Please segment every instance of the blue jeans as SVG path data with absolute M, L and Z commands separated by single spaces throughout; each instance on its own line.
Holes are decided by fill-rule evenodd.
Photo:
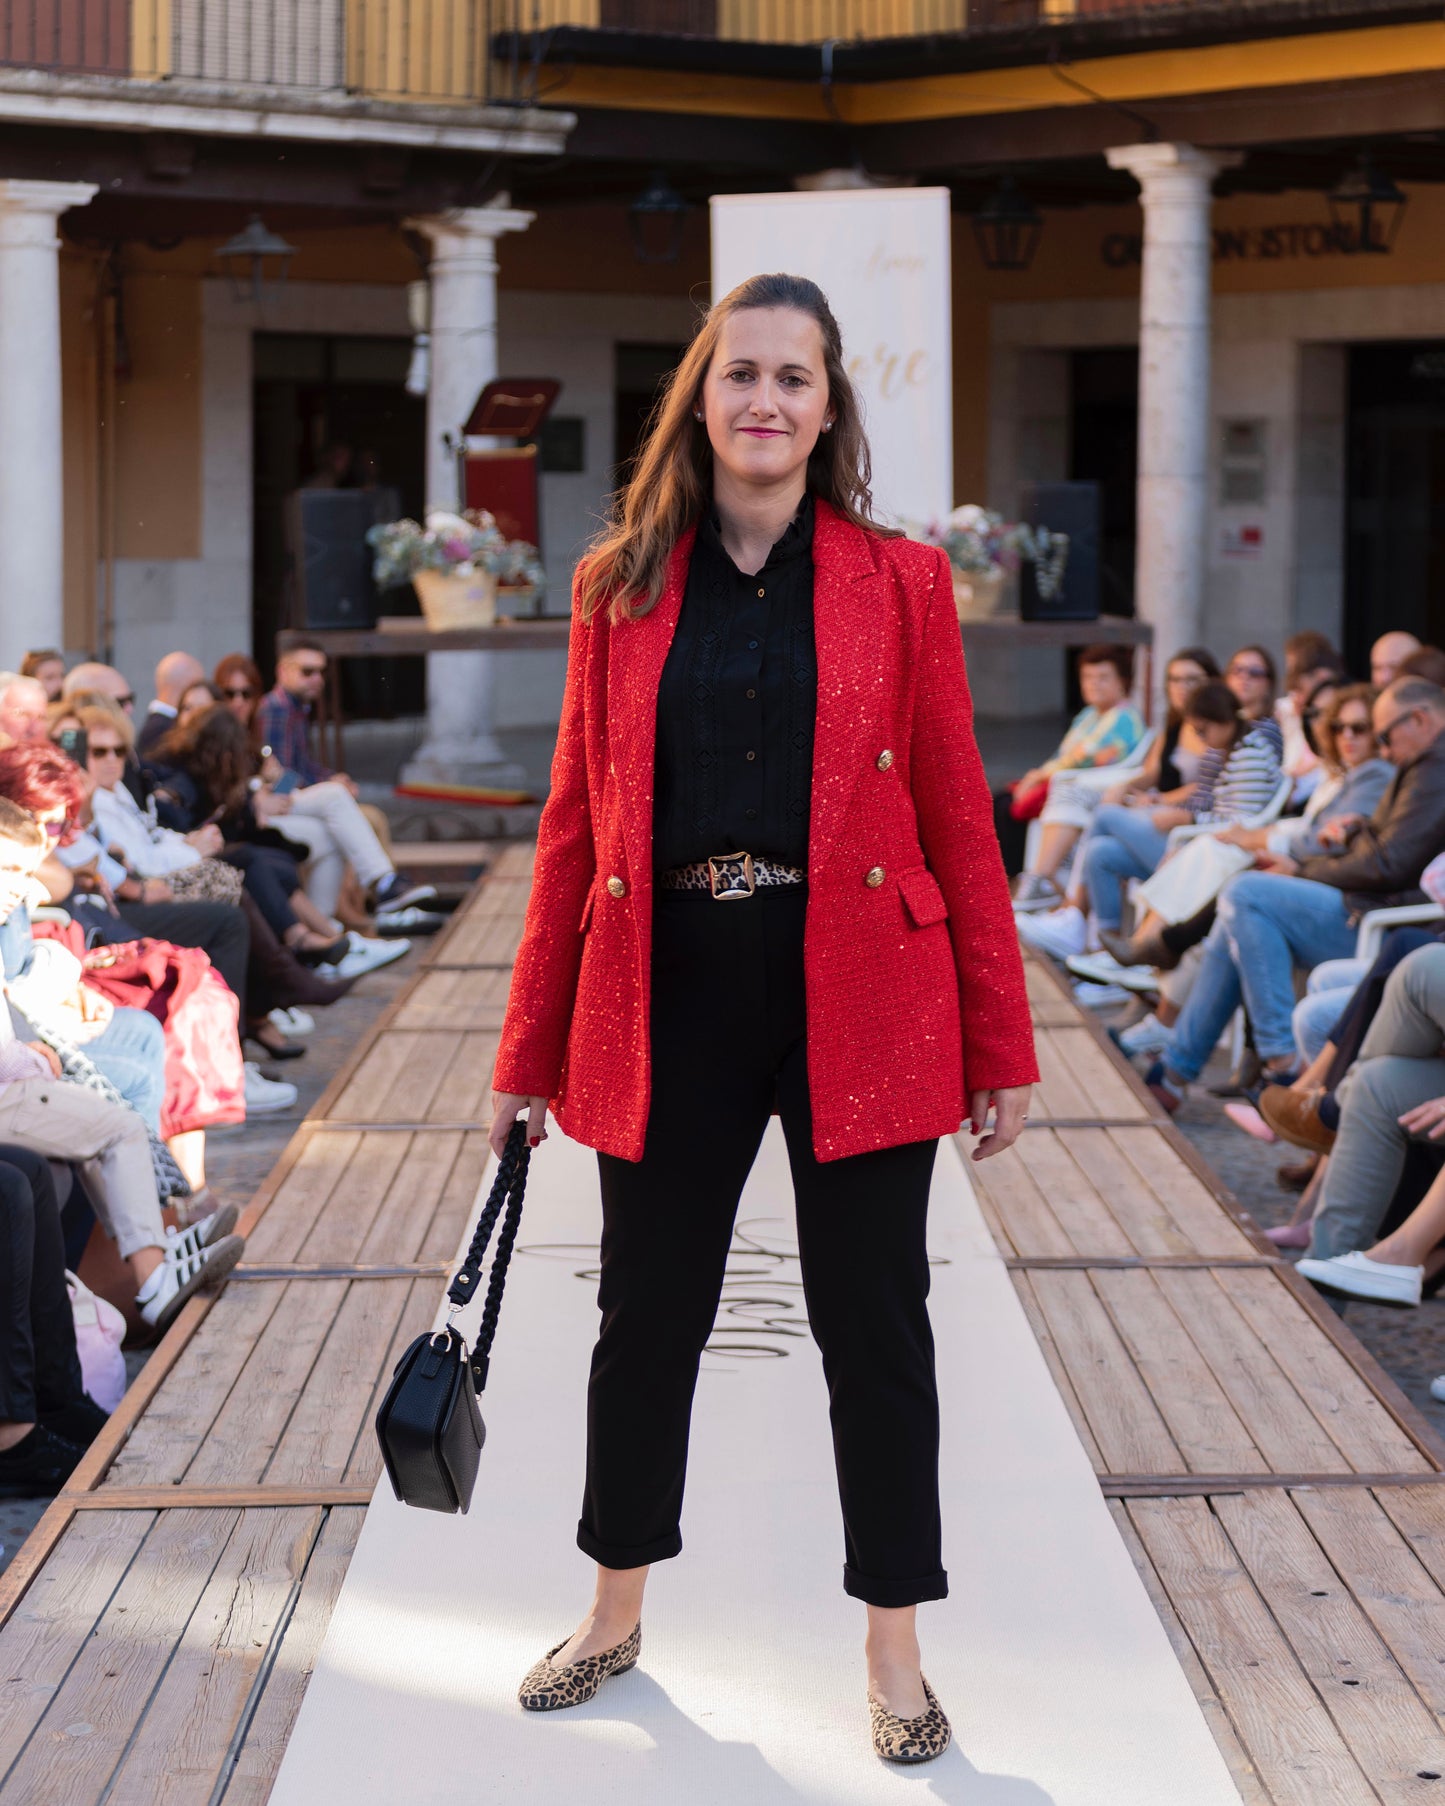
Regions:
M 1257 1053 L 1266 1061 L 1294 1053 L 1292 1018 L 1294 1007 L 1293 968 L 1352 956 L 1356 937 L 1349 923 L 1342 893 L 1332 887 L 1304 879 L 1247 871 L 1234 878 L 1220 895 L 1216 922 L 1204 944 L 1201 968 L 1174 1032 L 1167 1065 L 1179 1079 L 1197 1079 L 1235 1010 L 1243 1003 L 1250 1017 Z
M 1356 959 L 1325 961 L 1310 973 L 1305 997 L 1296 1004 L 1292 1020 L 1295 1045 L 1305 1066 L 1312 1064 L 1328 1041 L 1332 1041 L 1335 1028 L 1369 967 Z
M 118 1006 L 111 1021 L 100 1035 L 82 1045 L 81 1049 L 146 1123 L 153 1134 L 160 1135 L 160 1115 L 165 1093 L 165 1056 L 164 1031 L 158 1019 L 145 1011 Z
M 1090 907 L 1100 927 L 1115 929 L 1121 925 L 1125 885 L 1130 878 L 1147 878 L 1158 865 L 1167 847 L 1167 836 L 1154 826 L 1149 808 L 1130 808 L 1120 805 L 1105 805 L 1097 811 L 1081 852 L 1081 869 Z

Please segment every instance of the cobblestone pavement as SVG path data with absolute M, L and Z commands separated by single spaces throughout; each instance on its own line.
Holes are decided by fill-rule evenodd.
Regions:
M 1278 1187 L 1277 1168 L 1304 1157 L 1286 1143 L 1265 1144 L 1242 1133 L 1224 1115 L 1224 1102 L 1209 1095 L 1207 1087 L 1225 1081 L 1229 1064 L 1218 1052 L 1200 1084 L 1195 1085 L 1174 1120 L 1213 1170 L 1263 1228 L 1290 1221 L 1297 1198 Z M 1445 1405 L 1431 1398 L 1428 1389 L 1431 1379 L 1445 1372 L 1445 1299 L 1438 1296 L 1409 1312 L 1358 1302 L 1331 1301 L 1347 1325 L 1443 1436 L 1445 1432 Z M 1130 1020 L 1128 1012 L 1103 1011 L 1103 1020 Z
M 417 942 L 407 957 L 361 979 L 343 999 L 327 1008 L 314 1011 L 317 1028 L 306 1040 L 306 1057 L 279 1065 L 262 1065 L 268 1076 L 283 1077 L 298 1086 L 298 1102 L 288 1111 L 252 1118 L 247 1124 L 210 1131 L 207 1137 L 207 1177 L 212 1188 L 223 1201 L 232 1201 L 244 1208 L 276 1162 L 301 1119 L 307 1114 L 370 1024 L 414 972 L 425 943 Z M 0 1570 L 6 1565 L 50 1501 L 43 1500 L 0 1500 Z M 140 1350 L 127 1353 L 128 1377 L 133 1380 L 150 1353 Z M 257 1052 L 248 1045 L 248 1058 Z

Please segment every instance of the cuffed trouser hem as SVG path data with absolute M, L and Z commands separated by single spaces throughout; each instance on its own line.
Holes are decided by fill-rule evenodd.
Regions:
M 681 1531 L 675 1530 L 665 1536 L 641 1545 L 619 1545 L 607 1543 L 595 1537 L 579 1522 L 576 1541 L 581 1551 L 604 1567 L 623 1570 L 647 1566 L 654 1562 L 674 1558 L 680 1554 L 682 1547 Z
M 947 1571 L 940 1570 L 931 1575 L 912 1579 L 877 1578 L 864 1575 L 844 1564 L 844 1593 L 873 1606 L 896 1609 L 945 1598 L 948 1594 Z

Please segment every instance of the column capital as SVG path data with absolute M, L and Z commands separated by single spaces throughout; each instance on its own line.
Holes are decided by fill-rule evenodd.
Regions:
M 0 241 L 10 246 L 54 247 L 59 244 L 57 225 L 59 215 L 72 208 L 86 205 L 98 191 L 97 185 L 89 183 L 20 179 L 0 179 Z
M 509 195 L 503 194 L 485 206 L 451 209 L 441 213 L 412 217 L 403 222 L 407 227 L 420 233 L 430 241 L 434 255 L 449 256 L 474 254 L 485 245 L 494 252 L 496 240 L 506 233 L 524 231 L 536 218 L 535 212 L 511 208 Z
M 1153 142 L 1107 148 L 1105 155 L 1111 168 L 1126 170 L 1136 178 L 1146 195 L 1152 190 L 1181 190 L 1197 188 L 1208 194 L 1216 175 L 1242 161 L 1240 153 L 1203 151 L 1190 144 L 1175 142 Z

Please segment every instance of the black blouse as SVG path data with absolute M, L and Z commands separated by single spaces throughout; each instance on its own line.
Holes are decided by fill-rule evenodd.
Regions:
M 726 852 L 747 851 L 806 868 L 817 686 L 813 625 L 813 498 L 808 496 L 756 575 L 742 574 L 722 545 L 715 513 L 700 522 L 678 622 L 659 685 L 653 833 L 655 868 L 659 871 Z

